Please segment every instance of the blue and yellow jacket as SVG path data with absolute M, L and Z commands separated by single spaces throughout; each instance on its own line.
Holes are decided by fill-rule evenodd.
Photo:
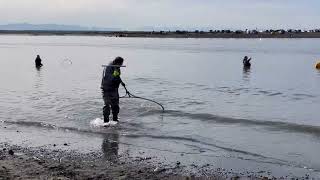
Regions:
M 105 91 L 111 91 L 116 90 L 118 89 L 120 84 L 122 81 L 120 76 L 121 74 L 120 67 L 118 67 L 108 66 L 104 68 L 103 74 L 102 78 L 101 89 Z

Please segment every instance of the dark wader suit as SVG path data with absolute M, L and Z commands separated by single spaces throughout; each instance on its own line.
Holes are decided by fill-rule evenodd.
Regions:
M 41 61 L 42 61 L 40 57 L 37 57 L 35 60 L 35 66 L 37 67 L 41 67 L 42 65 Z
M 251 65 L 250 60 L 252 59 L 244 59 L 243 62 L 244 67 L 250 67 Z
M 103 110 L 104 122 L 109 122 L 110 108 L 111 107 L 112 112 L 114 121 L 118 121 L 118 114 L 120 109 L 119 106 L 119 95 L 118 90 L 119 86 L 122 81 L 120 77 L 121 72 L 119 67 L 106 66 L 104 70 L 103 74 L 101 87 L 103 96 L 104 104 Z

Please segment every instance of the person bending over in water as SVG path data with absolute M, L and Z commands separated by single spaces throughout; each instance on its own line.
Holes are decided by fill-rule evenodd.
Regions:
M 39 55 L 38 54 L 35 60 L 35 66 L 38 68 L 42 66 L 43 66 L 42 61 Z
M 251 58 L 248 58 L 246 55 L 243 60 L 243 63 L 244 67 L 251 67 L 251 62 L 250 64 Z
M 104 68 L 101 86 L 104 103 L 103 111 L 104 121 L 104 126 L 110 125 L 109 124 L 110 107 L 111 107 L 113 118 L 114 123 L 115 125 L 118 121 L 118 114 L 120 110 L 119 105 L 119 94 L 118 89 L 120 84 L 124 86 L 125 88 L 125 84 L 122 81 L 120 77 L 121 73 L 120 70 L 120 66 L 122 66 L 124 59 L 121 57 L 116 57 L 109 65 Z

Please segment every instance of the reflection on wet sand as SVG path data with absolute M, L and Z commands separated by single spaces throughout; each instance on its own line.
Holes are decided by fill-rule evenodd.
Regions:
M 34 88 L 36 92 L 37 93 L 32 93 L 36 95 L 37 96 L 41 96 L 39 95 L 43 93 L 41 89 L 42 89 L 43 85 L 43 69 L 42 71 L 41 66 L 35 66 L 36 70 L 35 73 L 35 77 Z
M 119 133 L 117 131 L 113 131 L 115 132 L 109 133 L 104 135 L 104 139 L 102 145 L 102 150 L 105 159 L 112 162 L 116 162 L 118 159 L 119 141 Z

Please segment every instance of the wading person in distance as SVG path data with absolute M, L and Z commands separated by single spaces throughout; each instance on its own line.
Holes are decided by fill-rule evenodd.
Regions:
M 122 66 L 124 59 L 121 57 L 116 57 L 109 65 L 104 68 L 101 86 L 104 103 L 103 111 L 104 121 L 104 126 L 108 126 L 110 123 L 115 124 L 118 122 L 118 116 L 120 108 L 119 107 L 119 94 L 118 89 L 120 84 L 125 85 L 122 81 L 120 77 L 121 73 L 120 68 Z M 111 107 L 113 118 L 112 117 L 113 122 L 109 122 L 110 108 Z
M 250 68 L 251 66 L 251 62 L 250 64 L 251 58 L 248 58 L 246 55 L 243 60 L 243 66 L 247 68 Z
M 39 68 L 43 66 L 42 61 L 39 55 L 38 54 L 35 60 L 35 65 L 38 69 Z

